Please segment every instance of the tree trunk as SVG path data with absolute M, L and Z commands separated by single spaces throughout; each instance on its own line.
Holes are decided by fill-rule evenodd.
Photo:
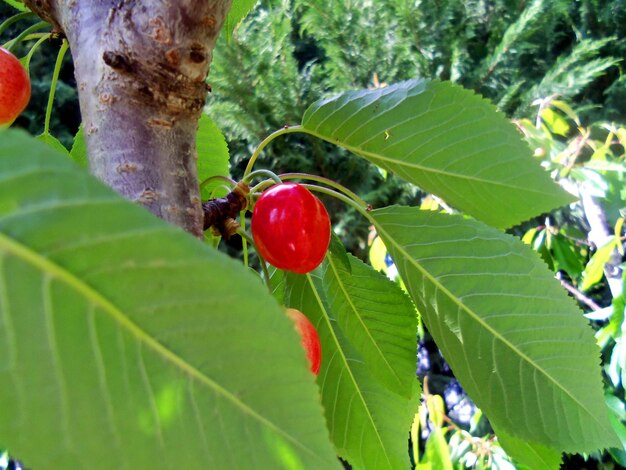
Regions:
M 67 37 L 72 53 L 91 171 L 95 175 L 130 200 L 139 202 L 156 215 L 182 228 L 198 237 L 202 236 L 203 218 L 197 178 L 195 134 L 207 91 L 206 80 L 214 46 L 232 0 L 179 0 L 172 2 L 145 0 L 128 1 L 124 0 L 25 0 L 31 9 L 50 22 Z

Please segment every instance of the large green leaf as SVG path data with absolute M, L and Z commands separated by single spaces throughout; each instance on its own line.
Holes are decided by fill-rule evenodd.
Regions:
M 346 338 L 363 358 L 372 375 L 389 389 L 408 398 L 412 397 L 415 378 L 417 342 L 417 319 L 415 309 L 407 296 L 398 285 L 352 256 L 348 256 L 349 267 L 342 263 L 343 259 L 331 254 L 325 266 L 323 281 L 328 298 L 328 302 L 337 321 Z
M 411 80 L 381 89 L 350 92 L 314 103 L 304 115 L 302 125 L 307 132 L 346 148 L 356 154 L 442 198 L 459 209 L 496 227 L 507 227 L 569 202 L 573 199 L 558 187 L 532 158 L 528 147 L 512 124 L 488 102 L 473 93 L 451 83 L 435 81 Z
M 464 388 L 497 427 L 512 435 L 566 452 L 585 452 L 618 444 L 608 421 L 601 385 L 598 349 L 586 320 L 537 255 L 519 240 L 476 221 L 407 207 L 390 207 L 371 212 L 371 216 L 428 328 Z
M 239 264 L 125 200 L 48 147 L 20 133 L 6 131 L 0 135 L 0 379 L 0 443 L 32 468 L 338 468 L 324 422 L 318 394 L 295 328 L 259 280 Z
M 394 393 L 377 381 L 361 356 L 351 344 L 340 327 L 325 297 L 321 274 L 319 270 L 306 275 L 285 274 L 285 301 L 288 306 L 299 309 L 309 317 L 318 331 L 322 347 L 322 362 L 318 381 L 322 394 L 322 399 L 330 432 L 338 454 L 356 468 L 365 469 L 386 469 L 409 468 L 407 437 L 418 405 L 419 383 L 415 378 L 413 384 L 413 393 L 410 399 Z

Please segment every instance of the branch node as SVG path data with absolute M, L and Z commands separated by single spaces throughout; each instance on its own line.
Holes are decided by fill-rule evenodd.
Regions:
M 122 71 L 129 73 L 134 73 L 134 67 L 130 58 L 123 54 L 111 51 L 105 51 L 103 54 L 103 62 L 110 67 L 115 70 Z

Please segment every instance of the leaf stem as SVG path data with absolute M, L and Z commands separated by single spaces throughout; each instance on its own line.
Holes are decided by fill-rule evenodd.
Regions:
M 231 189 L 237 185 L 237 182 L 231 178 L 226 176 L 220 175 L 215 175 L 206 179 L 200 183 L 200 187 L 201 191 L 207 184 L 216 180 L 220 180 L 226 182 L 231 187 L 228 189 Z
M 269 187 L 275 184 L 276 183 L 272 180 L 270 179 L 262 181 L 255 186 L 250 189 L 250 194 L 255 194 L 261 192 L 267 188 L 265 187 Z
M 306 132 L 302 126 L 298 125 L 296 126 L 287 126 L 274 132 L 265 138 L 257 147 L 253 153 L 248 163 L 244 173 L 244 179 L 250 174 L 255 163 L 263 149 L 272 141 L 276 138 L 281 135 L 292 133 L 301 132 Z
M 259 169 L 249 173 L 243 177 L 242 182 L 247 183 L 253 179 L 258 176 L 265 176 L 270 178 L 277 184 L 281 184 L 282 182 L 279 176 L 269 170 L 263 169 Z
M 224 192 L 229 193 L 232 189 L 233 188 L 225 184 L 223 184 L 216 186 L 212 191 L 211 195 L 211 199 L 213 199 L 217 197 L 217 194 L 219 190 L 226 191 Z
M 44 125 L 44 129 L 43 134 L 48 135 L 49 133 L 50 122 L 54 99 L 59 75 L 63 59 L 65 54 L 69 47 L 68 41 L 64 39 L 59 50 L 56 61 L 51 82 L 51 86 L 49 96 L 46 113 Z

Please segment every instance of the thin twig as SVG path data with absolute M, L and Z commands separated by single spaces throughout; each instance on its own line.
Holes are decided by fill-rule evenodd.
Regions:
M 575 298 L 589 307 L 594 311 L 598 311 L 602 309 L 600 306 L 591 299 L 586 296 L 581 292 L 573 286 L 562 279 L 557 275 L 557 278 L 565 289 L 572 294 Z

